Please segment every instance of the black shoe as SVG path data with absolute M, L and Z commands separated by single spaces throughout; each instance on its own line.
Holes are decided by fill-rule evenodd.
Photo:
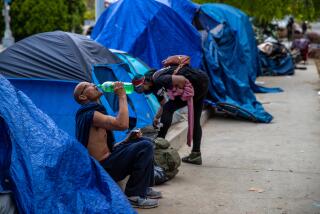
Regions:
M 202 163 L 201 152 L 191 152 L 191 154 L 187 156 L 182 158 L 182 162 L 193 164 L 198 165 L 202 165 Z

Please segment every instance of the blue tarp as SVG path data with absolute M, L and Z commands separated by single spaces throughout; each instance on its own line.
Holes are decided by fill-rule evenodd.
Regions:
M 260 75 L 263 76 L 269 76 L 288 75 L 293 75 L 294 73 L 294 63 L 292 57 L 289 53 L 284 56 L 280 57 L 273 58 L 269 57 L 264 53 L 261 51 L 259 51 L 262 69 Z
M 243 53 L 240 43 L 231 27 L 225 22 L 210 30 L 204 43 L 205 61 L 205 69 L 208 74 L 210 79 L 209 90 L 209 100 L 214 102 L 218 107 L 220 103 L 226 103 L 249 113 L 252 117 L 245 118 L 256 121 L 268 123 L 272 120 L 272 116 L 265 111 L 260 103 L 256 99 L 254 94 L 249 84 L 250 80 L 249 75 L 247 75 L 247 66 L 246 59 Z M 224 109 L 228 112 L 229 112 L 229 109 Z
M 100 165 L 100 164 L 90 157 L 86 149 L 72 137 L 57 127 L 53 120 L 51 119 L 33 104 L 31 100 L 22 92 L 16 89 L 0 74 L 0 115 L 2 126 L 6 128 L 7 135 L 10 139 L 6 138 L 2 129 L 2 136 L 0 136 L 0 156 L 3 157 L 11 153 L 9 164 L 1 159 L 0 166 L 1 171 L 0 178 L 7 178 L 10 182 L 10 187 L 13 192 L 20 213 L 71 213 L 135 213 L 118 186 Z
M 203 4 L 200 8 L 200 12 L 199 17 L 202 25 L 208 32 L 212 29 L 218 24 L 223 23 L 227 23 L 234 32 L 237 40 L 238 40 L 241 47 L 240 53 L 237 54 L 242 54 L 243 60 L 246 65 L 244 70 L 238 71 L 244 75 L 248 75 L 249 81 L 250 86 L 254 92 L 261 93 L 279 92 L 283 91 L 279 88 L 266 88 L 256 85 L 255 82 L 257 75 L 261 73 L 261 68 L 259 58 L 258 50 L 252 25 L 247 15 L 238 9 L 228 5 L 224 4 Z
M 199 67 L 201 62 L 201 44 L 200 35 L 194 27 L 189 23 L 181 18 L 180 15 L 166 5 L 153 0 L 120 0 L 106 9 L 97 22 L 92 34 L 93 39 L 108 48 L 126 51 L 135 57 L 138 57 L 144 61 L 150 66 L 156 68 L 162 68 L 161 62 L 170 55 L 183 54 L 191 56 L 191 62 L 194 67 Z
M 192 23 L 195 15 L 198 10 L 200 6 L 196 4 L 189 0 L 155 0 L 162 3 L 173 9 L 176 12 L 188 23 Z
M 279 92 L 283 90 L 276 88 L 265 88 L 255 85 L 256 74 L 260 72 L 260 64 L 259 57 L 254 35 L 251 24 L 247 16 L 239 10 L 230 6 L 222 4 L 205 4 L 200 7 L 199 15 L 197 14 L 198 23 L 201 25 L 203 42 L 204 57 L 203 68 L 208 74 L 211 80 L 209 88 L 208 102 L 230 113 L 230 106 L 233 106 L 238 111 L 242 112 L 242 117 L 259 122 L 271 122 L 272 116 L 265 111 L 262 106 L 255 98 L 254 92 Z M 233 117 L 236 114 L 232 113 Z

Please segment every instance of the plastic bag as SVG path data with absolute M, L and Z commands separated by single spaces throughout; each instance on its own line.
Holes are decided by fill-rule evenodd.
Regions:
M 159 166 L 154 166 L 154 179 L 155 185 L 158 185 L 164 183 L 170 179 L 166 176 L 163 168 Z

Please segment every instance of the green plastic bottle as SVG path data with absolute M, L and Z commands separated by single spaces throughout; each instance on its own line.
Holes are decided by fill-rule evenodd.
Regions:
M 114 90 L 113 86 L 115 82 L 111 81 L 107 81 L 102 84 L 98 84 L 97 87 L 101 89 L 101 90 L 105 92 L 109 92 L 113 93 L 114 91 Z M 132 83 L 128 82 L 123 82 L 123 86 L 126 93 L 126 94 L 130 94 L 134 92 L 134 87 Z

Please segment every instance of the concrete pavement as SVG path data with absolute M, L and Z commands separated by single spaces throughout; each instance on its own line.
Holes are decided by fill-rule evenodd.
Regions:
M 301 214 L 305 213 L 320 214 L 320 97 L 318 93 L 320 86 L 319 78 L 313 61 L 309 61 L 308 70 L 297 70 L 295 76 L 273 77 L 258 78 L 259 82 L 265 82 L 267 87 L 280 87 L 284 89 L 284 93 L 272 94 L 258 94 L 256 98 L 263 103 L 266 110 L 273 115 L 274 119 L 271 124 L 261 124 L 216 117 L 212 118 L 204 125 L 202 150 L 203 156 L 203 166 L 196 166 L 182 163 L 179 174 L 172 180 L 156 188 L 163 192 L 164 198 L 160 200 L 160 207 L 148 210 L 137 210 L 143 214 L 193 214 L 197 213 L 210 214 L 222 213 L 229 214 L 274 214 Z M 179 152 L 183 156 L 191 150 L 184 145 Z

